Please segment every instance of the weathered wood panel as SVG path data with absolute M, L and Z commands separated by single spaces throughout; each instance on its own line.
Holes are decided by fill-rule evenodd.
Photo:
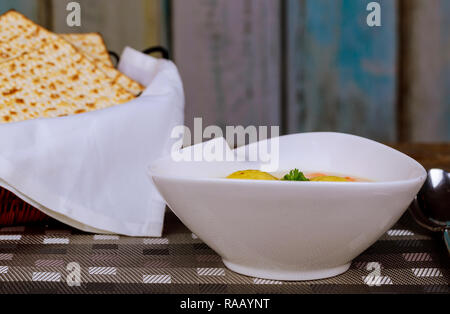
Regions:
M 39 5 L 38 0 L 0 0 L 0 14 L 2 14 L 9 10 L 13 9 L 25 15 L 29 18 L 36 22 L 40 22 Z
M 226 125 L 280 125 L 280 20 L 280 2 L 271 0 L 217 0 L 213 1 L 172 1 L 173 43 L 174 57 L 183 78 L 186 95 L 186 124 L 192 128 L 193 117 L 202 117 L 204 126 L 214 124 L 222 127 Z
M 71 0 L 1 0 L 0 13 L 14 8 L 44 26 L 51 27 L 58 32 L 82 32 L 99 31 L 103 34 L 110 49 L 120 53 L 126 44 L 139 49 L 158 44 L 169 46 L 173 37 L 175 57 L 184 80 L 187 98 L 186 119 L 190 127 L 194 116 L 204 117 L 204 124 L 276 125 L 286 120 L 289 132 L 328 130 L 349 132 L 381 140 L 450 141 L 450 7 L 450 0 L 380 0 L 382 11 L 382 28 L 370 28 L 365 24 L 367 0 L 287 0 L 284 11 L 287 21 L 286 47 L 282 47 L 280 23 L 281 1 L 265 0 L 174 0 L 78 0 L 82 7 L 82 26 L 70 28 L 66 24 L 66 5 Z M 286 100 L 287 115 L 282 118 L 280 98 Z M 399 78 L 397 77 L 396 52 L 399 49 Z M 400 16 L 400 33 L 396 30 L 397 16 Z M 282 69 L 281 56 L 286 56 L 284 73 Z M 398 80 L 400 94 L 395 94 Z
M 365 10 L 369 1 L 339 0 L 332 1 L 324 0 L 288 0 L 287 7 L 288 28 L 287 43 L 287 73 L 288 128 L 289 132 L 304 131 L 338 131 L 357 134 L 380 140 L 394 141 L 396 134 L 396 21 L 397 8 L 396 1 L 390 0 L 379 1 L 382 11 L 382 27 L 369 27 L 365 21 L 369 12 Z
M 401 70 L 400 107 L 403 117 L 400 121 L 403 129 L 401 139 L 411 141 L 450 141 L 450 38 L 449 34 L 450 26 L 450 1 L 432 0 L 425 1 L 417 0 L 402 1 L 402 18 L 401 23 L 402 39 Z
M 68 11 L 66 11 L 67 4 L 72 0 L 52 0 L 53 8 L 53 28 L 55 32 L 62 33 L 99 32 L 102 34 L 109 49 L 121 54 L 124 47 L 128 45 L 139 50 L 164 43 L 165 29 L 162 6 L 163 0 L 94 0 L 78 0 L 81 6 L 81 14 L 82 18 L 80 27 L 69 27 L 66 22 Z
M 443 45 L 443 65 L 442 74 L 443 87 L 442 91 L 444 95 L 443 96 L 443 100 L 442 105 L 444 109 L 443 112 L 443 122 L 441 122 L 444 126 L 444 136 L 439 140 L 450 142 L 450 1 L 445 1 L 441 1 L 441 16 L 443 17 L 441 21 L 441 38 Z

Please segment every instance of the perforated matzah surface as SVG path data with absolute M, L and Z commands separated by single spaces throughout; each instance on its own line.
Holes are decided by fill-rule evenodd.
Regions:
M 89 34 L 63 34 L 62 37 L 71 43 L 91 61 L 111 79 L 120 85 L 125 89 L 135 95 L 139 95 L 144 89 L 142 85 L 131 79 L 122 73 L 115 69 L 111 62 L 111 60 L 104 44 L 102 37 L 96 33 Z
M 60 39 L 61 37 L 36 24 L 21 14 L 15 11 L 9 11 L 0 16 L 0 63 L 4 62 L 10 59 L 18 57 L 24 53 L 38 49 L 50 42 Z M 88 60 L 96 64 L 114 84 L 118 84 L 134 95 L 138 95 L 143 91 L 144 87 L 123 74 L 108 64 L 101 62 L 95 62 L 95 57 L 87 55 Z M 84 48 L 89 50 L 92 51 L 92 48 Z
M 11 60 L 0 63 L 0 122 L 20 121 L 40 117 L 54 117 L 80 113 L 103 108 L 129 101 L 135 97 L 117 84 L 113 84 L 107 76 L 92 64 L 71 45 L 62 39 L 56 38 L 53 42 L 49 42 L 37 50 L 31 51 Z
M 101 62 L 108 66 L 113 67 L 114 66 L 110 58 L 108 51 L 101 35 L 97 33 L 87 33 L 81 34 L 75 33 L 73 34 L 60 34 L 61 37 L 69 42 L 73 45 L 81 52 L 86 56 L 87 56 L 95 62 Z

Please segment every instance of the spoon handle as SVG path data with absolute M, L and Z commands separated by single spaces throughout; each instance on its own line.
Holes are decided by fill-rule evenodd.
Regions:
M 441 226 L 437 224 L 432 220 L 431 220 L 423 214 L 423 212 L 419 205 L 418 201 L 416 197 L 409 207 L 409 211 L 414 220 L 421 226 L 433 232 L 437 232 L 442 231 L 445 226 Z

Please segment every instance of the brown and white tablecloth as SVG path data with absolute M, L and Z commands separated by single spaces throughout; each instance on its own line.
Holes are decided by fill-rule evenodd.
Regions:
M 375 244 L 354 260 L 349 271 L 337 277 L 317 281 L 287 282 L 266 280 L 239 275 L 225 268 L 219 256 L 184 226 L 169 210 L 166 215 L 163 238 L 138 238 L 109 235 L 87 234 L 53 221 L 44 226 L 8 227 L 0 228 L 0 293 L 160 293 L 191 294 L 225 293 L 229 294 L 284 293 L 449 293 L 450 271 L 449 256 L 440 235 L 434 235 L 418 227 L 407 212 L 396 225 L 379 239 Z

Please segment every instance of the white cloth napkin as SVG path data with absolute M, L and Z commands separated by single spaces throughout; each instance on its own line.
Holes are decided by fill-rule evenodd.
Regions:
M 170 138 L 172 128 L 183 123 L 184 99 L 182 84 L 178 71 L 173 62 L 152 58 L 130 48 L 126 48 L 121 59 L 119 70 L 148 87 L 141 96 L 128 103 L 84 114 L 59 118 L 39 119 L 0 125 L 0 185 L 52 217 L 81 230 L 98 233 L 114 233 L 132 236 L 161 236 L 165 209 L 165 204 L 146 174 L 148 165 L 154 160 L 170 153 L 173 142 Z

